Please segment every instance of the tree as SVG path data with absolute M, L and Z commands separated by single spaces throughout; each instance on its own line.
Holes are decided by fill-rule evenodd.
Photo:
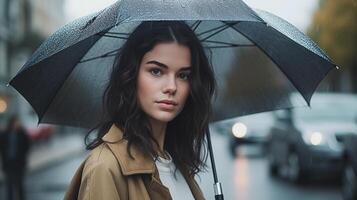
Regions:
M 322 49 L 326 51 L 333 61 L 344 70 L 349 71 L 353 91 L 357 92 L 357 40 L 357 2 L 353 0 L 320 0 L 319 7 L 314 16 L 313 21 L 308 30 L 308 33 L 312 38 Z M 341 77 L 336 72 L 335 77 L 331 77 L 331 81 L 336 85 L 340 81 Z

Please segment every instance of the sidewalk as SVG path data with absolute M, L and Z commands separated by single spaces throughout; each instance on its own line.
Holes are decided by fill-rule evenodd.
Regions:
M 85 152 L 84 135 L 79 133 L 68 133 L 64 134 L 58 134 L 54 135 L 48 142 L 37 144 L 32 144 L 28 160 L 28 168 L 27 175 L 41 170 L 56 164 L 74 156 L 76 156 Z M 0 184 L 2 184 L 4 178 L 3 173 L 0 169 Z

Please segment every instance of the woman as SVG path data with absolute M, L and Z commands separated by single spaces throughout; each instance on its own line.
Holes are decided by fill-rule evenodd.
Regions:
M 188 25 L 183 22 L 175 21 L 149 21 L 142 23 L 132 32 L 116 58 L 110 80 L 103 99 L 103 103 L 109 119 L 101 123 L 98 132 L 97 138 L 87 146 L 92 152 L 77 171 L 66 194 L 65 199 L 136 199 L 140 200 L 151 199 L 157 200 L 164 199 L 205 199 L 193 177 L 205 168 L 205 162 L 207 154 L 204 144 L 204 138 L 207 131 L 211 109 L 211 100 L 215 87 L 213 73 L 200 42 Z

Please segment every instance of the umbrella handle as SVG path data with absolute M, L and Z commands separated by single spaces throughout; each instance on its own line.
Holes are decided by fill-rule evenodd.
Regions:
M 207 143 L 210 157 L 213 174 L 214 182 L 214 188 L 215 196 L 215 200 L 224 200 L 221 184 L 222 183 L 218 182 L 217 174 L 216 170 L 214 157 L 212 147 L 210 134 L 210 130 L 208 128 L 207 135 Z
M 215 200 L 224 200 L 222 189 L 221 184 L 222 183 L 218 182 L 214 184 Z

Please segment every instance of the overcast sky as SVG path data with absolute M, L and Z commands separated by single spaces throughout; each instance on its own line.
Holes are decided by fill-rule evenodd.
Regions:
M 301 0 L 297 1 L 277 0 L 244 0 L 250 7 L 262 9 L 270 12 L 283 18 L 299 28 L 300 30 L 304 31 L 310 23 L 312 16 L 317 6 L 318 0 Z M 74 19 L 91 13 L 102 9 L 110 5 L 116 1 L 114 0 L 66 0 L 65 9 L 67 16 L 67 20 L 70 21 Z

